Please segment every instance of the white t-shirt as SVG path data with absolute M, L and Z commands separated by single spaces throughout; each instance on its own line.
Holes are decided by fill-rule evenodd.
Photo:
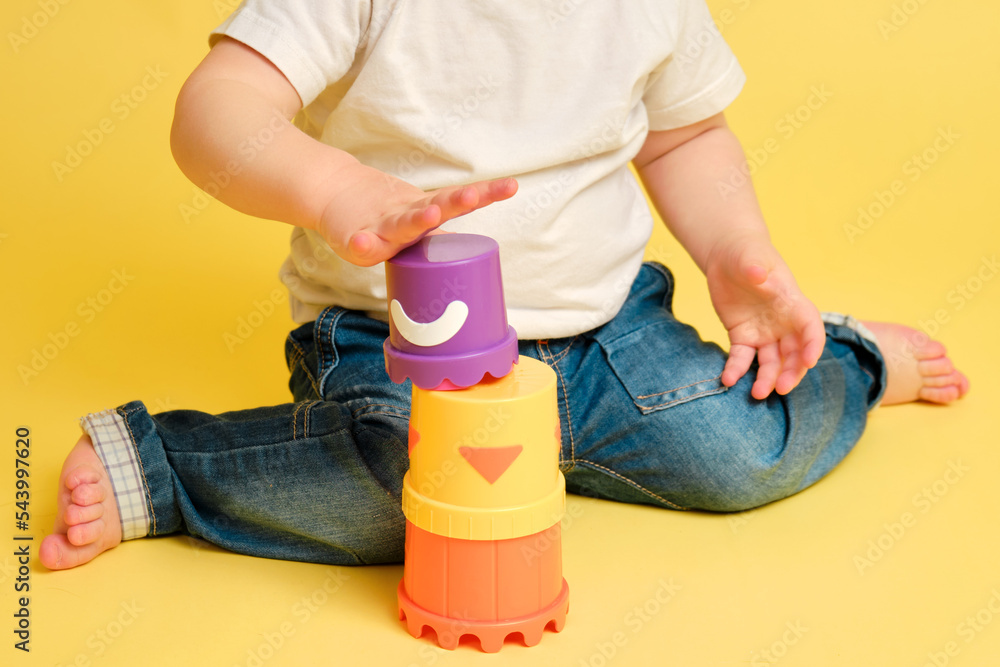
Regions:
M 285 74 L 305 104 L 296 124 L 316 139 L 350 153 L 364 163 L 427 190 L 489 178 L 516 176 L 520 189 L 514 197 L 446 223 L 442 229 L 490 235 L 499 242 L 508 318 L 522 340 L 574 335 L 607 322 L 619 311 L 638 272 L 652 227 L 651 211 L 627 165 L 640 149 L 648 131 L 682 127 L 714 115 L 730 104 L 746 82 L 742 69 L 714 25 L 704 0 L 326 0 L 247 0 L 212 33 L 211 44 L 223 33 L 257 50 Z M 361 268 L 341 260 L 316 233 L 296 227 L 280 277 L 290 291 L 293 320 L 302 323 L 314 320 L 325 306 L 334 304 L 386 318 L 384 266 Z

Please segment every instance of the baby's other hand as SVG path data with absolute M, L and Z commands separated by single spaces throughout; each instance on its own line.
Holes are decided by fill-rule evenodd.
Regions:
M 388 259 L 447 221 L 496 202 L 508 199 L 516 193 L 518 185 L 514 178 L 483 181 L 426 192 L 386 173 L 358 164 L 350 169 L 336 195 L 325 208 L 318 230 L 334 251 L 347 261 L 360 266 L 372 266 Z
M 721 378 L 724 385 L 733 386 L 748 371 L 756 355 L 759 365 L 757 376 L 750 393 L 757 399 L 765 399 L 773 390 L 783 395 L 791 391 L 818 361 L 825 344 L 825 330 L 817 308 L 799 289 L 789 269 L 766 236 L 750 232 L 734 235 L 721 241 L 714 247 L 707 266 L 706 275 L 713 305 L 728 332 L 731 345 L 728 359 Z

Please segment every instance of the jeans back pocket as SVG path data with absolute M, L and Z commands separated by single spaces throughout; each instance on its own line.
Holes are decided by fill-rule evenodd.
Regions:
M 704 342 L 693 328 L 675 320 L 670 312 L 663 308 L 654 321 L 626 334 L 606 340 L 599 331 L 595 337 L 604 352 L 609 365 L 640 411 L 645 414 L 669 408 L 702 397 L 726 392 L 728 388 L 720 381 L 727 354 L 716 344 Z

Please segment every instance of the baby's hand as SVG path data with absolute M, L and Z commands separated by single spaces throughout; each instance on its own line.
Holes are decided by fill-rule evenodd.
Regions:
M 333 197 L 324 210 L 318 230 L 334 251 L 347 261 L 360 266 L 372 266 L 388 259 L 447 221 L 515 195 L 518 183 L 512 178 L 484 181 L 426 192 L 397 178 L 372 168 L 357 164 L 345 170 L 345 182 L 338 184 L 338 194 Z
M 749 369 L 756 354 L 760 368 L 750 394 L 758 399 L 764 399 L 774 390 L 783 395 L 791 391 L 820 358 L 825 342 L 825 331 L 817 309 L 800 291 L 788 267 L 766 237 L 756 233 L 743 233 L 726 238 L 714 247 L 706 271 L 709 289 L 715 310 L 728 331 L 731 345 L 729 356 L 721 377 L 724 386 L 733 386 Z

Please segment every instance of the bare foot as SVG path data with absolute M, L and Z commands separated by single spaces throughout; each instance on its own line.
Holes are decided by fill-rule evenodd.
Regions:
M 887 364 L 888 372 L 887 387 L 882 399 L 882 405 L 892 405 L 922 400 L 935 403 L 946 404 L 961 398 L 968 392 L 970 384 L 965 375 L 956 369 L 946 354 L 944 345 L 930 338 L 922 332 L 900 324 L 864 321 L 864 325 L 874 333 Z
M 40 547 L 39 558 L 46 567 L 53 570 L 72 568 L 87 562 L 121 542 L 121 528 L 117 506 L 108 475 L 88 435 L 83 435 L 68 456 L 62 467 L 57 501 L 58 511 L 53 533 L 45 537 Z

